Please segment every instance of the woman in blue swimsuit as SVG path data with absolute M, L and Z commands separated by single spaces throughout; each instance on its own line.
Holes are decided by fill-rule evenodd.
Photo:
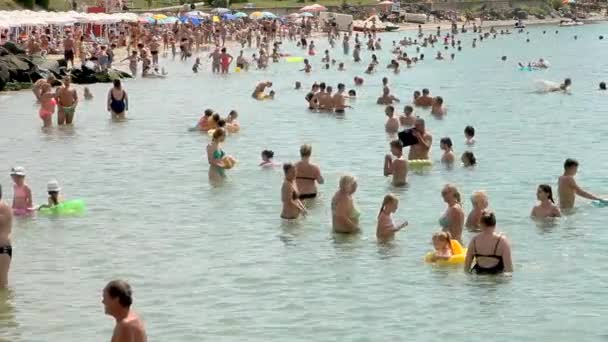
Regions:
M 486 211 L 482 214 L 481 221 L 481 232 L 472 239 L 468 247 L 465 263 L 465 271 L 477 274 L 489 275 L 493 275 L 505 273 L 512 273 L 513 269 L 510 243 L 504 235 L 496 232 L 496 218 L 494 213 Z
M 220 144 L 225 140 L 226 134 L 224 128 L 217 128 L 214 132 L 212 137 L 212 141 L 207 145 L 207 154 L 208 162 L 210 166 L 209 173 L 209 177 L 216 180 L 221 179 L 225 177 L 225 166 L 222 160 L 225 156 L 225 152 L 221 148 Z
M 122 88 L 120 80 L 117 79 L 113 81 L 113 88 L 111 88 L 108 94 L 107 105 L 107 109 L 112 115 L 112 119 L 125 119 L 125 114 L 128 109 L 128 96 L 126 91 Z
M 448 184 L 443 188 L 441 193 L 444 201 L 448 206 L 448 208 L 439 220 L 439 223 L 442 228 L 442 230 L 450 233 L 452 239 L 462 242 L 462 233 L 465 219 L 465 215 L 461 205 L 461 197 L 457 188 L 454 185 Z

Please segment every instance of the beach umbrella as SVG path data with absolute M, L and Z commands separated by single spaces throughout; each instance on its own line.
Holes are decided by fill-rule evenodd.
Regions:
M 274 14 L 270 12 L 262 12 L 263 16 L 263 18 L 268 19 L 274 19 L 278 17 Z
M 222 19 L 231 21 L 232 20 L 238 19 L 237 18 L 236 16 L 232 14 L 226 13 L 227 14 L 222 15 Z
M 321 5 L 317 4 L 313 4 L 313 5 L 306 6 L 300 9 L 300 12 L 317 12 L 326 11 L 327 9 L 327 8 Z
M 207 18 L 211 15 L 210 14 L 202 12 L 203 11 L 190 11 L 185 14 L 186 17 L 197 18 L 201 19 L 203 18 Z
M 173 24 L 180 19 L 176 18 L 178 17 L 171 16 L 160 20 L 159 22 L 162 24 Z
M 229 12 L 230 12 L 230 10 L 226 8 L 216 8 L 212 10 L 211 9 L 211 13 L 218 14 L 223 14 Z
M 167 18 L 167 16 L 163 14 L 156 14 L 151 17 L 157 20 L 162 20 Z
M 238 18 L 244 18 L 249 16 L 245 13 L 241 12 L 238 12 L 233 15 Z
M 249 18 L 255 20 L 260 19 L 264 17 L 264 14 L 261 12 L 254 12 L 249 15 Z
M 381 5 L 388 6 L 395 4 L 391 1 L 386 0 L 386 1 L 379 2 L 378 5 Z
M 312 17 L 315 15 L 309 12 L 304 12 L 300 14 L 303 17 Z

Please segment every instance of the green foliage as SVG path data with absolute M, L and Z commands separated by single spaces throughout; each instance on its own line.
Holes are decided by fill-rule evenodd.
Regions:
M 212 3 L 212 7 L 217 8 L 226 8 L 228 5 L 228 1 L 226 0 L 213 0 Z
M 28 9 L 33 9 L 34 5 L 34 0 L 17 0 L 18 3 L 24 7 Z
M 47 10 L 49 9 L 50 0 L 35 0 L 36 5 L 37 5 Z
M 549 5 L 555 10 L 558 10 L 564 6 L 564 4 L 562 0 L 548 0 L 549 1 Z

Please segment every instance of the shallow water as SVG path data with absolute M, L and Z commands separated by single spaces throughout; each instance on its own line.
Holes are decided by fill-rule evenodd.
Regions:
M 169 79 L 126 81 L 131 101 L 130 122 L 112 123 L 103 109 L 108 85 L 91 85 L 95 100 L 81 102 L 74 127 L 43 133 L 31 92 L 0 94 L 0 179 L 6 198 L 11 197 L 9 167 L 25 165 L 37 204 L 45 201 L 45 183 L 58 178 L 66 198 L 83 198 L 90 208 L 85 218 L 17 218 L 13 232 L 14 256 L 10 277 L 10 292 L 0 294 L 0 341 L 89 341 L 109 338 L 114 323 L 102 313 L 101 289 L 110 278 L 126 278 L 134 287 L 136 308 L 146 320 L 150 341 L 240 340 L 347 341 L 415 340 L 498 341 L 559 339 L 606 340 L 608 333 L 605 324 L 608 278 L 606 212 L 580 199 L 575 213 L 553 223 L 537 224 L 528 219 L 538 183 L 554 184 L 566 157 L 576 157 L 581 163 L 579 182 L 592 191 L 608 194 L 604 172 L 608 96 L 595 91 L 600 80 L 608 81 L 608 42 L 596 38 L 608 32 L 607 24 L 562 29 L 543 36 L 541 27 L 530 29 L 531 44 L 525 43 L 525 35 L 498 36 L 471 49 L 472 34 L 461 36 L 464 48 L 454 62 L 431 60 L 436 50 L 426 48 L 427 61 L 396 76 L 382 68 L 357 90 L 360 97 L 343 119 L 307 111 L 303 98 L 306 92 L 291 90 L 297 79 L 307 90 L 314 81 L 352 85 L 352 78 L 366 68 L 347 60 L 347 72 L 320 72 L 321 53 L 312 59 L 316 70 L 311 76 L 292 71 L 301 64 L 274 64 L 270 70 L 220 76 L 190 73 L 190 63 L 168 62 Z M 476 126 L 478 167 L 474 170 L 436 168 L 428 175 L 411 175 L 409 188 L 394 190 L 382 175 L 383 155 L 389 151 L 382 106 L 374 105 L 383 76 L 388 76 L 393 91 L 406 105 L 413 91 L 425 87 L 444 97 L 450 112 L 441 122 L 420 111 L 434 137 L 433 159 L 439 160 L 439 138 L 452 136 L 457 154 L 465 150 L 462 130 L 468 123 Z M 439 191 L 447 181 L 458 185 L 465 198 L 474 190 L 487 189 L 500 226 L 512 241 L 515 273 L 512 279 L 467 277 L 460 269 L 436 269 L 421 262 L 444 207 Z M 327 178 L 308 218 L 287 224 L 279 220 L 281 172 L 257 169 L 261 149 L 274 149 L 278 161 L 296 161 L 301 143 L 313 143 L 313 155 Z M 186 132 L 207 106 L 224 113 L 237 108 L 243 132 L 229 137 L 223 148 L 241 161 L 224 184 L 210 186 L 204 151 L 208 136 Z M 362 212 L 362 235 L 351 238 L 334 237 L 330 232 L 329 201 L 343 172 L 351 172 L 360 179 L 355 201 Z M 406 218 L 411 224 L 391 246 L 378 246 L 375 241 L 375 217 L 385 192 L 394 191 L 402 198 L 396 220 Z M 571 76 L 574 84 L 572 94 L 532 94 L 537 78 L 558 82 Z M 277 95 L 276 101 L 254 102 L 249 96 L 256 81 L 272 79 Z M 520 72 L 515 63 L 545 57 L 553 64 L 548 71 Z M 389 42 L 410 32 L 382 35 L 385 50 L 378 53 L 382 65 L 388 64 Z M 340 43 L 331 55 L 343 59 Z M 300 50 L 286 43 L 285 50 L 300 54 Z M 508 63 L 499 62 L 501 55 L 508 55 Z M 317 41 L 320 53 L 327 42 Z

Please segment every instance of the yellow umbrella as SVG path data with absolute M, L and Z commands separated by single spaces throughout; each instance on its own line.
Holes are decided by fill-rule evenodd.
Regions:
M 254 12 L 249 15 L 249 18 L 252 19 L 257 20 L 255 19 L 260 19 L 264 17 L 264 15 L 263 13 L 258 11 L 259 12 Z
M 166 19 L 167 17 L 166 15 L 162 14 L 157 14 L 153 16 L 154 19 L 159 20 Z
M 217 16 L 213 16 L 212 21 L 213 22 L 215 23 L 220 22 L 220 18 Z

